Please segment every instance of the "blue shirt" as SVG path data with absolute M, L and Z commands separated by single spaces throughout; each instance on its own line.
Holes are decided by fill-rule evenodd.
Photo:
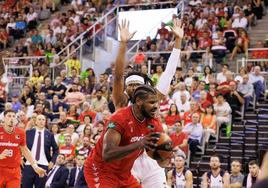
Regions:
M 195 126 L 193 123 L 188 123 L 190 124 L 187 124 L 183 130 L 183 132 L 188 133 L 189 137 L 190 138 L 196 140 L 200 141 L 198 142 L 201 143 L 201 141 L 203 133 L 203 126 L 199 123 L 198 122 Z

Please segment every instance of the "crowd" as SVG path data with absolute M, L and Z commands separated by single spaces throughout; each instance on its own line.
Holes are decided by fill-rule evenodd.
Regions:
M 193 155 L 200 150 L 204 149 L 212 137 L 217 138 L 220 129 L 226 127 L 226 135 L 231 134 L 229 128 L 243 107 L 246 111 L 254 97 L 258 101 L 265 88 L 265 79 L 261 72 L 268 69 L 266 64 L 242 66 L 238 75 L 234 75 L 229 68 L 228 64 L 223 64 L 228 49 L 231 54 L 230 59 L 235 58 L 237 52 L 242 51 L 246 53 L 250 41 L 246 33 L 257 19 L 261 19 L 262 4 L 257 0 L 252 8 L 250 4 L 236 5 L 221 3 L 204 3 L 200 7 L 201 1 L 194 0 L 189 2 L 189 13 L 184 16 L 185 34 L 182 48 L 190 52 L 194 50 L 203 50 L 207 51 L 202 57 L 204 65 L 199 71 L 194 63 L 185 72 L 185 64 L 177 68 L 171 84 L 171 88 L 168 95 L 160 103 L 160 116 L 166 131 L 172 139 L 177 154 L 187 157 L 189 153 Z M 59 69 L 54 80 L 51 80 L 46 62 L 34 62 L 33 76 L 26 81 L 21 91 L 12 93 L 10 102 L 6 102 L 7 96 L 4 83 L 0 82 L 0 103 L 5 106 L 3 110 L 15 110 L 17 118 L 17 126 L 27 131 L 26 139 L 29 148 L 38 148 L 39 143 L 36 132 L 43 132 L 41 153 L 46 155 L 47 161 L 40 156 L 35 159 L 48 169 L 52 169 L 48 176 L 47 180 L 41 179 L 39 183 L 46 183 L 46 186 L 51 187 L 55 184 L 80 187 L 86 186 L 83 177 L 83 162 L 97 142 L 110 116 L 115 110 L 111 96 L 113 83 L 114 65 L 98 76 L 95 75 L 94 70 L 90 68 L 81 73 L 81 64 L 75 54 L 65 63 L 68 69 Z M 31 3 L 25 4 L 21 7 L 17 4 L 12 7 L 13 13 L 9 8 L 1 10 L 2 15 L 7 16 L 2 21 L 2 32 L 19 39 L 18 45 L 15 50 L 15 56 L 44 55 L 50 56 L 58 52 L 78 35 L 93 24 L 99 16 L 110 9 L 114 3 L 125 3 L 124 1 L 108 2 L 107 5 L 95 2 L 87 2 L 74 0 L 71 2 L 65 1 L 61 3 L 71 3 L 72 9 L 64 13 L 59 13 L 49 24 L 45 24 L 43 28 L 37 29 L 37 18 Z M 135 59 L 135 63 L 139 64 L 138 69 L 144 74 L 151 78 L 153 86 L 157 84 L 163 72 L 163 66 L 169 58 L 169 54 L 156 57 L 145 56 L 142 52 L 151 52 L 160 50 L 171 50 L 175 44 L 172 34 L 165 28 L 171 23 L 163 23 L 156 35 L 161 39 L 152 39 L 148 38 Z M 258 174 L 258 164 L 254 162 L 250 163 L 250 177 L 245 180 L 239 172 L 242 164 L 235 160 L 232 164 L 233 181 L 246 184 L 254 182 Z M 37 176 L 29 176 L 34 174 L 25 160 L 22 181 L 24 187 L 32 187 L 32 183 Z M 220 59 L 218 63 L 222 65 L 222 70 L 215 75 L 207 60 L 210 55 L 216 59 Z M 211 168 L 219 169 L 220 165 L 218 156 L 211 159 Z M 183 61 L 200 58 L 198 54 L 190 53 L 185 56 Z M 149 76 L 146 62 L 150 60 L 154 62 L 153 68 Z M 51 1 L 44 1 L 45 6 L 55 7 Z M 137 67 L 128 66 L 125 72 L 130 72 Z M 26 32 L 28 37 L 25 41 L 19 40 Z M 46 149 L 51 147 L 53 148 L 53 156 Z M 9 44 L 0 40 L 4 48 Z M 4 119 L 4 112 L 0 116 L 0 121 Z M 57 165 L 53 169 L 50 162 Z M 128 1 L 128 3 L 137 3 L 137 1 Z M 113 33 L 115 28 L 111 28 L 111 34 Z M 32 153 L 38 153 L 36 149 Z M 27 13 L 25 18 L 25 8 Z M 242 25 L 241 20 L 245 20 Z
M 183 20 L 185 27 L 185 34 L 182 47 L 186 52 L 183 57 L 183 60 L 188 67 L 190 61 L 195 68 L 199 62 L 205 65 L 210 65 L 210 59 L 217 64 L 227 63 L 230 62 L 236 58 L 238 53 L 242 53 L 249 58 L 268 58 L 268 50 L 259 50 L 248 53 L 248 49 L 251 45 L 253 47 L 262 48 L 266 45 L 265 40 L 252 44 L 248 33 L 257 23 L 261 23 L 262 16 L 266 13 L 264 2 L 260 0 L 256 1 L 229 1 L 199 1 L 191 0 L 185 11 Z M 164 65 L 167 61 L 168 55 L 164 54 L 156 55 L 145 54 L 145 52 L 170 51 L 173 45 L 172 34 L 168 29 L 172 22 L 162 23 L 154 39 L 153 38 L 147 37 L 146 41 L 135 56 L 134 63 L 139 65 L 149 60 L 156 64 L 160 64 Z M 265 72 L 267 69 L 267 62 L 260 62 L 259 64 Z M 197 70 L 202 72 L 202 67 Z

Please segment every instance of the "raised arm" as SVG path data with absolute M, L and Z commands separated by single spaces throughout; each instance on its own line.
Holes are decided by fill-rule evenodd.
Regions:
M 175 37 L 175 45 L 172 52 L 170 56 L 165 70 L 162 74 L 156 87 L 158 91 L 158 98 L 161 99 L 169 93 L 170 85 L 172 79 L 176 71 L 177 66 L 181 66 L 180 60 L 180 56 L 181 50 L 180 51 L 181 45 L 181 41 L 183 37 L 184 33 L 184 28 L 182 23 L 181 20 L 177 19 L 175 19 L 173 20 L 174 26 L 172 27 L 170 27 Z
M 135 32 L 131 33 L 130 34 L 129 27 L 129 22 L 128 22 L 125 20 L 123 20 L 121 25 L 119 25 L 120 34 L 121 42 L 120 40 L 119 50 L 116 58 L 115 65 L 115 71 L 113 87 L 112 95 L 114 104 L 116 109 L 120 108 L 121 107 L 126 106 L 127 100 L 126 96 L 124 93 L 124 76 L 123 78 L 124 71 L 125 53 L 126 55 L 127 42 L 134 36 Z

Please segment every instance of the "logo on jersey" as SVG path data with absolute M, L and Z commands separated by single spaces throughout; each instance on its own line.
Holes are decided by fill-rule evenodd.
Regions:
M 151 130 L 154 130 L 155 126 L 154 128 L 154 125 L 149 125 L 151 124 L 147 125 L 147 128 Z
M 116 126 L 113 122 L 111 122 L 108 124 L 108 128 L 114 129 Z
M 144 136 L 135 136 L 137 137 L 132 137 L 130 141 L 131 143 L 139 141 L 142 139 L 143 139 Z
M 16 135 L 15 137 L 16 139 L 20 139 L 20 135 Z

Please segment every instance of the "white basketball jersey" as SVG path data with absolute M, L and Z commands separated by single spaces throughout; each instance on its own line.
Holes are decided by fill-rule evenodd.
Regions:
M 185 174 L 183 172 L 179 173 L 176 172 L 176 188 L 185 188 L 186 183 Z
M 220 173 L 219 172 L 218 176 L 214 177 L 215 176 L 211 175 L 210 180 L 210 188 L 223 188 L 223 179 Z

